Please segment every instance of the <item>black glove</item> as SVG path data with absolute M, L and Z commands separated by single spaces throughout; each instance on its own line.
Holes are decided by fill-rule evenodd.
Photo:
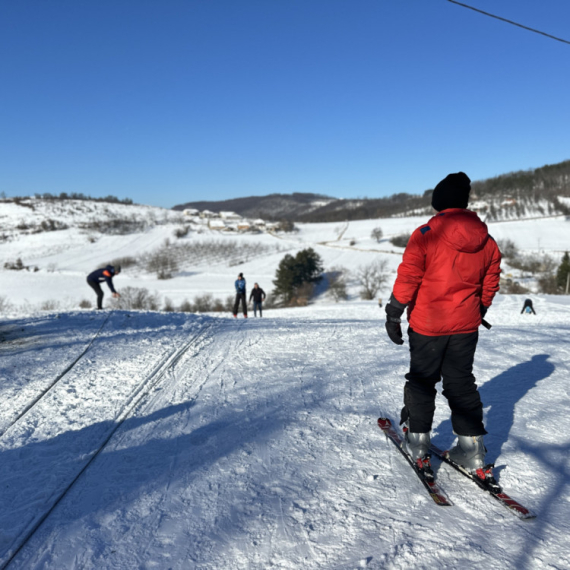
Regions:
M 480 307 L 480 309 L 481 317 L 484 318 L 488 310 L 488 307 L 486 307 L 481 304 Z
M 386 313 L 386 322 L 385 324 L 388 336 L 396 344 L 401 346 L 404 342 L 402 337 L 401 322 L 401 316 L 406 306 L 398 302 L 392 294 L 390 298 L 390 302 L 387 304 L 385 309 Z

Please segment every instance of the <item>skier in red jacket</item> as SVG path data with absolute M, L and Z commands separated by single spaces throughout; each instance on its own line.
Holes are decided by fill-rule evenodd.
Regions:
M 491 469 L 485 469 L 483 435 L 487 433 L 483 424 L 483 408 L 472 371 L 480 324 L 499 287 L 501 254 L 493 238 L 488 234 L 487 227 L 474 212 L 467 210 L 471 180 L 462 172 L 449 175 L 435 187 L 432 197 L 432 205 L 439 213 L 414 231 L 404 252 L 390 300 L 386 307 L 386 328 L 391 341 L 403 345 L 400 317 L 407 306 L 410 353 L 410 370 L 406 377 L 401 423 L 405 423 L 404 447 L 415 461 L 429 468 L 430 433 L 435 409 L 436 383 L 443 380 L 443 395 L 448 399 L 454 433 L 458 436 L 458 443 L 449 453 L 451 459 L 481 477 L 492 477 Z

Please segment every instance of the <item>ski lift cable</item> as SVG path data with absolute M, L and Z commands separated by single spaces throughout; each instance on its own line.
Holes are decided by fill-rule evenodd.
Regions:
M 513 25 L 538 34 L 542 35 L 560 42 L 570 45 L 570 41 L 563 39 L 547 33 L 541 31 L 518 23 L 513 21 L 490 13 L 474 7 L 463 3 L 456 0 L 447 0 L 447 1 L 460 6 L 464 7 L 482 14 L 499 20 Z

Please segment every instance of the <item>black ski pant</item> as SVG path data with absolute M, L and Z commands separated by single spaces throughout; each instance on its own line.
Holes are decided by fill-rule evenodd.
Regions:
M 92 287 L 95 292 L 97 296 L 97 307 L 98 309 L 102 309 L 102 302 L 104 294 L 102 289 L 100 285 L 97 281 L 93 281 L 88 279 L 87 282 L 88 283 L 90 287 Z
M 241 302 L 244 316 L 247 316 L 247 309 L 246 294 L 244 293 L 237 293 L 235 299 L 235 301 L 233 309 L 233 315 L 237 315 L 239 308 L 240 300 Z
M 254 316 L 257 316 L 257 310 L 259 310 L 259 316 L 262 317 L 262 301 L 253 301 Z
M 430 336 L 422 335 L 408 328 L 411 361 L 409 373 L 405 376 L 407 380 L 404 389 L 404 406 L 401 413 L 401 423 L 409 420 L 409 431 L 416 433 L 425 433 L 431 430 L 435 408 L 436 385 L 441 379 L 443 384 L 443 395 L 447 398 L 451 411 L 451 421 L 454 432 L 458 435 L 483 435 L 487 433 L 483 424 L 483 407 L 472 372 L 475 352 L 478 340 L 478 331 L 470 333 L 441 336 Z

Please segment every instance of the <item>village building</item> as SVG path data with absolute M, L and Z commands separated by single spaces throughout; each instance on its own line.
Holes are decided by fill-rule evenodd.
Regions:
M 213 230 L 225 230 L 226 228 L 226 224 L 223 220 L 219 219 L 210 219 L 208 223 L 208 227 Z
M 221 211 L 219 214 L 220 217 L 225 220 L 239 220 L 243 217 L 233 212 L 229 211 Z

